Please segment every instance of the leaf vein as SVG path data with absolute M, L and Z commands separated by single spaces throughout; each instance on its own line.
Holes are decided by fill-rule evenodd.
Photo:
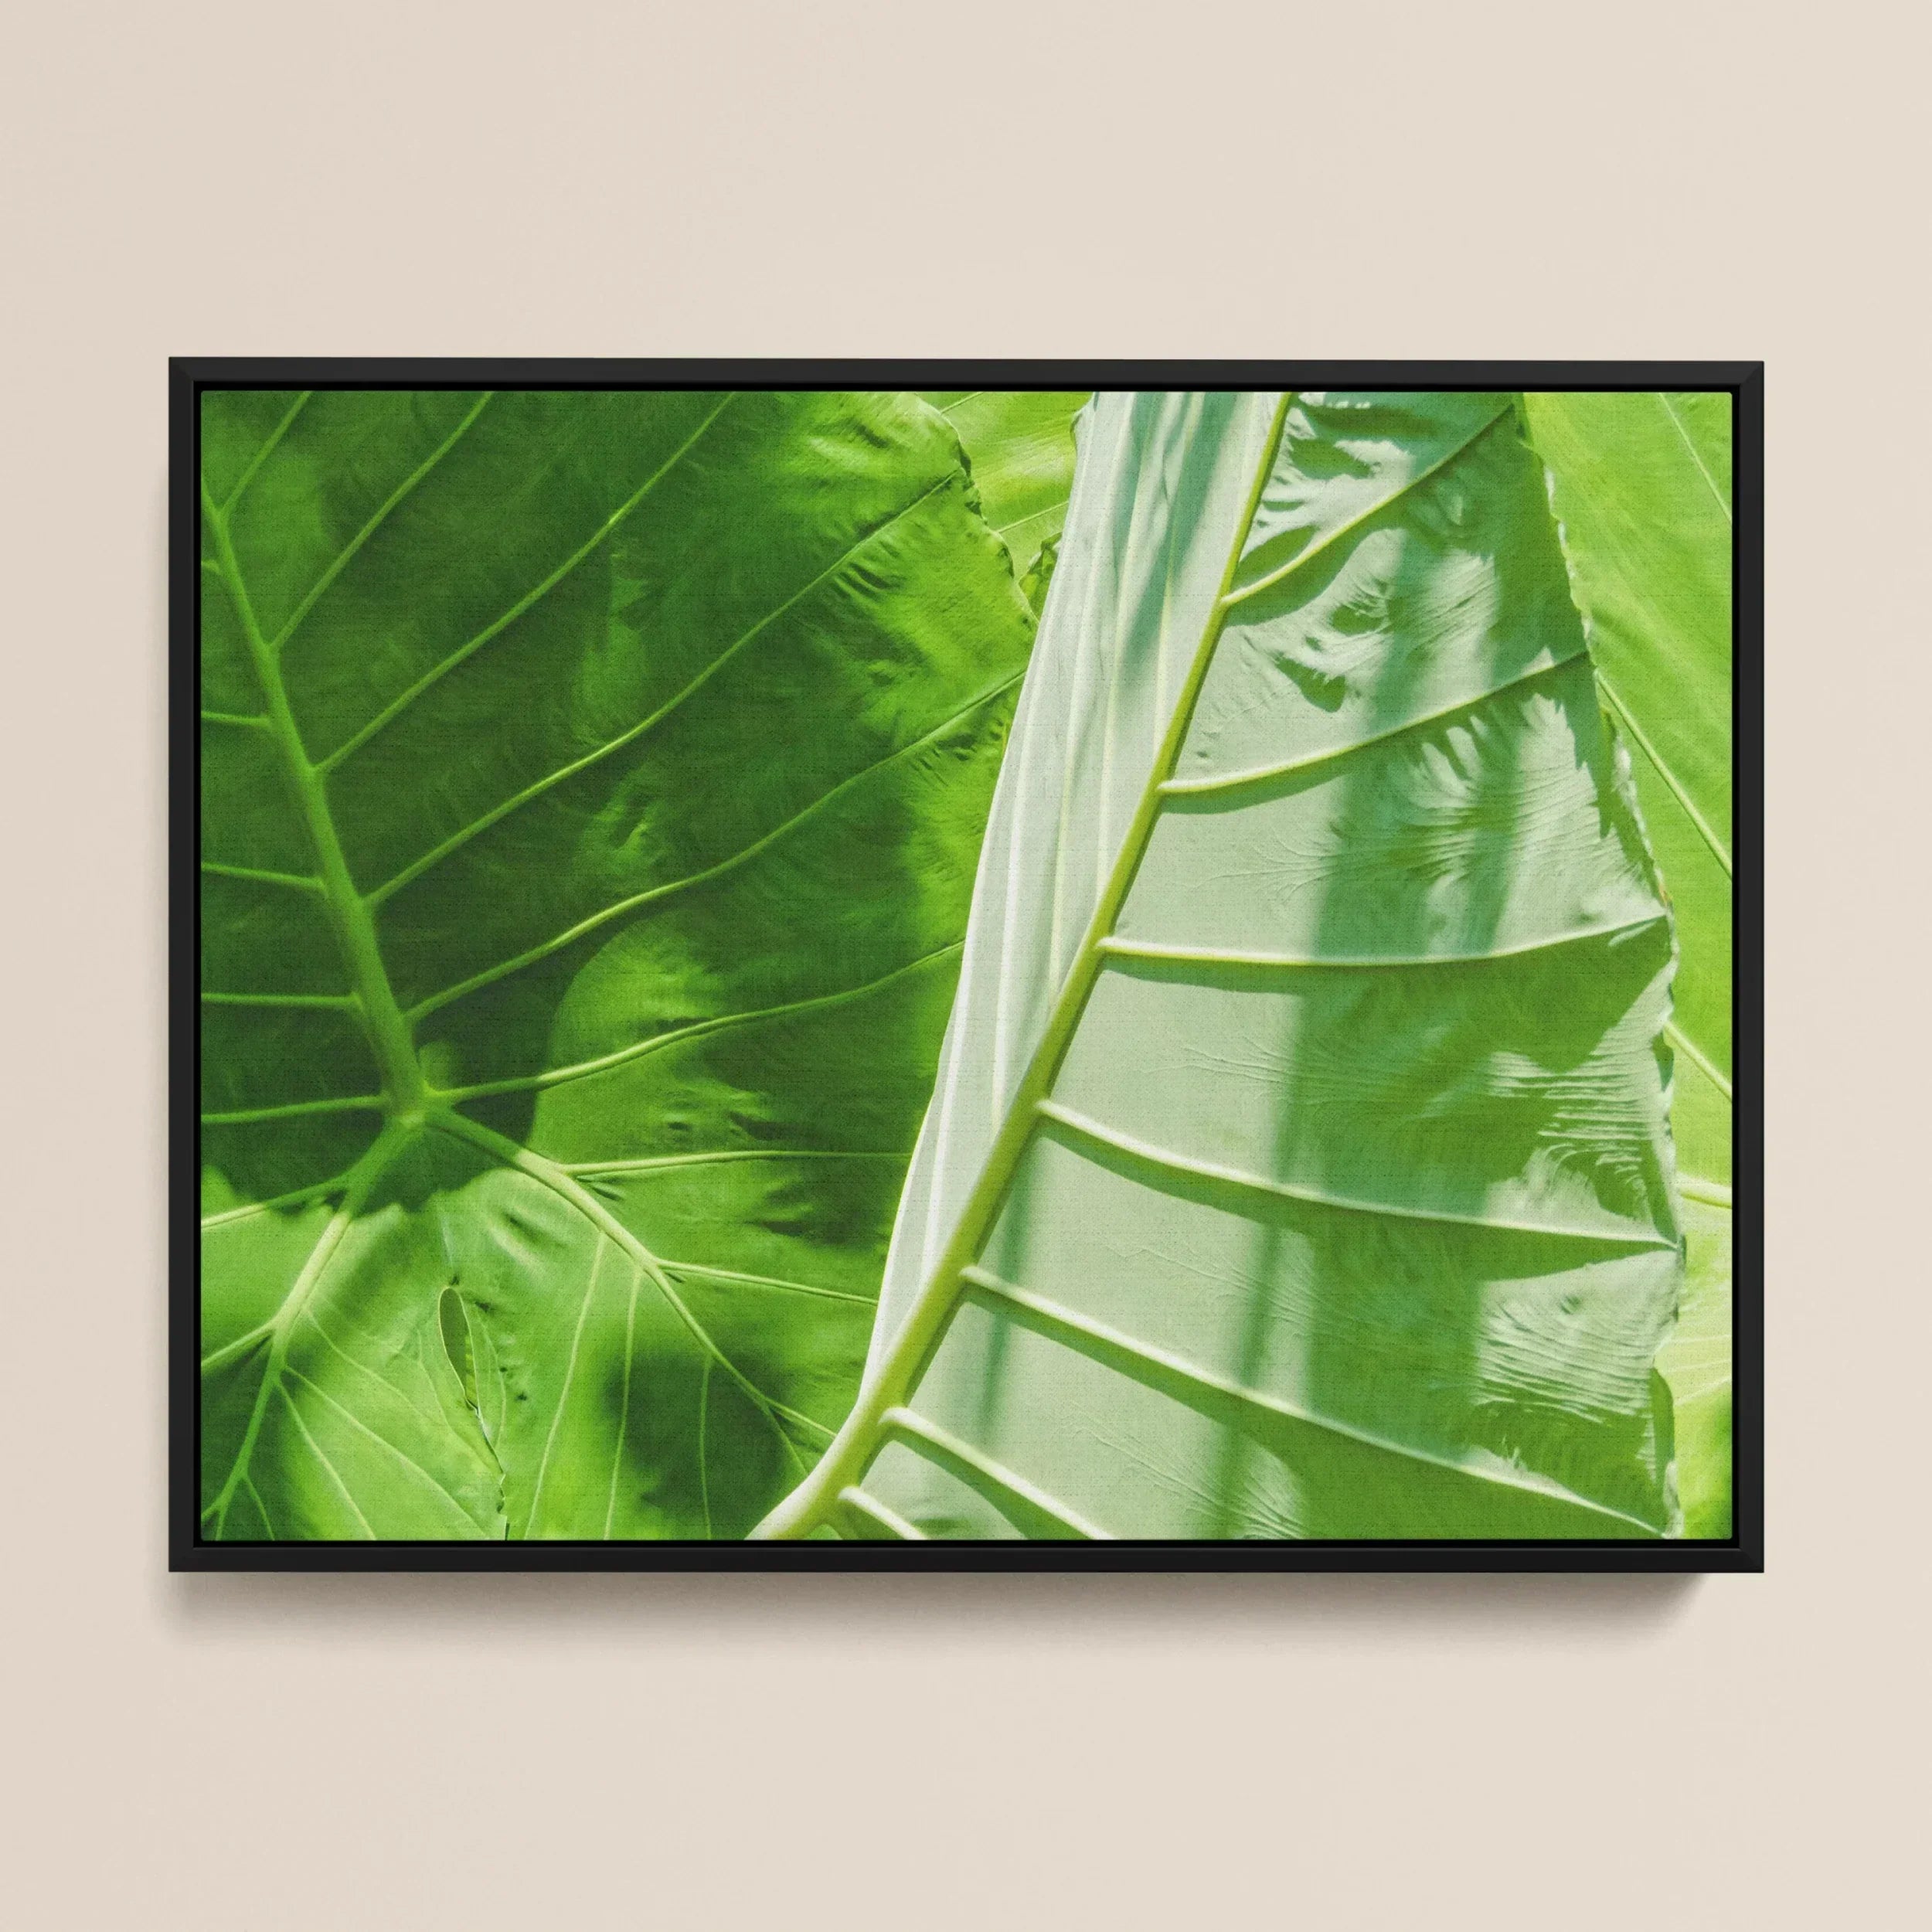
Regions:
M 310 400 L 314 392 L 306 390 L 300 393 L 249 461 L 220 511 L 224 517 L 231 513 L 267 459 L 278 446 Z
M 1080 1137 L 1106 1145 L 1159 1168 L 1344 1212 L 1634 1247 L 1675 1248 L 1675 1242 L 1648 1230 L 1626 1233 L 1446 1209 L 1423 1208 L 1339 1195 L 1298 1183 L 1280 1181 L 1189 1155 L 1141 1140 L 1055 1101 L 1046 1100 L 1037 1104 L 1038 1114 Z
M 278 1383 L 277 1391 L 308 1449 L 325 1470 L 359 1525 L 366 1539 L 376 1540 L 375 1532 L 342 1475 L 309 1428 L 284 1383 Z
M 541 1073 L 435 1092 L 434 1098 L 451 1105 L 512 1092 L 545 1090 L 608 1071 L 672 1046 L 724 1030 L 760 1024 L 841 1005 L 869 995 L 934 962 L 958 953 L 962 942 L 954 942 L 899 967 L 866 984 L 768 1008 L 721 1015 L 673 1029 L 590 1060 Z
M 328 774 L 371 740 L 424 693 L 525 614 L 597 550 L 675 467 L 736 398 L 735 392 L 726 396 L 662 466 L 600 525 L 595 532 L 509 610 L 424 673 L 319 763 L 318 770 Z
M 1710 491 L 1728 525 L 1735 526 L 1732 509 L 1689 434 L 1682 416 L 1666 393 L 1653 393 L 1685 445 L 1696 468 Z
M 386 1450 L 420 1478 L 455 1511 L 466 1527 L 474 1531 L 478 1525 L 452 1492 L 392 1440 L 365 1422 L 328 1390 L 300 1369 L 291 1366 L 287 1371 L 290 1379 L 302 1384 L 355 1429 Z
M 1206 1369 L 1186 1359 L 1020 1287 L 976 1266 L 961 1271 L 975 1298 L 994 1311 L 1010 1315 L 1066 1344 L 1085 1342 L 1101 1349 L 1114 1364 L 1131 1373 L 1135 1365 L 1152 1374 L 1141 1377 L 1172 1399 L 1175 1386 L 1187 1386 L 1214 1401 L 1314 1427 L 1369 1448 L 1434 1467 L 1465 1478 L 1532 1493 L 1629 1525 L 1653 1537 L 1660 1533 L 1658 1526 L 1526 1471 L 1466 1461 L 1374 1434 Z
M 918 738 L 839 781 L 787 820 L 736 852 L 700 871 L 631 896 L 587 917 L 549 940 L 423 1000 L 408 1010 L 411 1022 L 547 958 L 614 919 L 724 876 L 781 841 L 845 793 L 883 769 L 925 747 L 975 710 L 992 703 L 1020 681 L 1024 672 L 1015 673 L 977 696 Z
M 473 424 L 492 398 L 492 392 L 485 392 L 447 438 L 393 490 L 321 573 L 269 643 L 270 652 L 277 656 L 326 591 L 396 509 L 439 464 Z
M 926 490 L 914 501 L 861 539 L 832 564 L 769 612 L 724 649 L 679 691 L 639 722 L 530 784 L 458 830 L 366 896 L 371 906 L 379 904 L 485 831 L 560 784 L 574 777 L 646 734 L 688 701 L 744 648 L 813 591 L 834 577 L 865 549 L 955 478 L 948 474 Z

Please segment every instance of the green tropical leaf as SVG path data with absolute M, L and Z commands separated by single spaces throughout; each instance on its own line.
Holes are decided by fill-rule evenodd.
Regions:
M 740 1536 L 810 1465 L 845 1412 L 868 1334 L 886 1239 L 951 997 L 980 833 L 1032 622 L 945 423 L 903 395 L 227 391 L 204 399 L 204 1534 L 219 1538 Z
M 1036 573 L 1044 551 L 1049 561 L 1046 571 L 1036 574 L 1035 609 L 1043 599 L 1052 553 L 1064 522 L 1074 465 L 1073 419 L 1087 399 L 1086 393 L 985 391 L 923 393 L 924 399 L 944 413 L 961 436 L 988 522 L 1008 546 L 1015 573 L 1023 579 Z
M 1549 469 L 1553 497 L 1607 708 L 1629 745 L 1638 798 L 1671 904 L 1682 950 L 1668 1036 L 1675 1050 L 1672 1116 L 1684 1196 L 1690 1267 L 1683 1318 L 1661 1362 L 1676 1396 L 1680 1490 L 1689 1536 L 1725 1537 L 1730 1532 L 1731 1404 L 1730 1378 L 1732 1065 L 1731 707 L 1731 403 L 1727 394 L 1563 393 L 1526 396 L 1529 434 Z
M 1628 787 L 1606 732 L 1537 465 L 1505 396 L 1102 396 L 1090 410 L 1063 550 L 988 825 L 954 1012 L 896 1230 L 865 1386 L 835 1446 L 760 1535 L 1208 1537 L 1643 1537 L 1672 1531 L 1670 1400 L 1652 1366 L 1676 1308 L 1682 1264 L 1662 1066 L 1672 939 Z

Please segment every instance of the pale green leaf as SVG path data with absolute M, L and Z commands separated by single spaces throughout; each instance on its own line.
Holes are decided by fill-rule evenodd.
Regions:
M 1668 1014 L 1670 926 L 1596 695 L 1542 481 L 1506 396 L 1102 396 L 1090 407 L 1062 555 L 995 798 L 939 1081 L 900 1212 L 865 1389 L 832 1451 L 760 1534 L 1155 1537 L 1651 1537 L 1673 1529 L 1669 1398 L 1652 1366 L 1676 1306 L 1682 1264 L 1658 1040 Z

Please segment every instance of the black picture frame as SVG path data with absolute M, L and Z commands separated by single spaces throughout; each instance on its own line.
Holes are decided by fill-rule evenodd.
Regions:
M 549 359 L 552 359 L 175 358 L 169 363 L 169 1567 L 172 1571 L 844 1571 L 1760 1573 L 1763 1570 L 1763 552 L 1764 364 L 1756 362 Z M 199 1536 L 199 399 L 204 389 L 1383 389 L 1727 392 L 1733 398 L 1734 1099 L 1733 1534 L 1727 1541 L 563 1542 L 236 1543 Z

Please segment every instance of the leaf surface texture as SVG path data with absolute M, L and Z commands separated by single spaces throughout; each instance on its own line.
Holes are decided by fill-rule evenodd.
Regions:
M 903 395 L 226 391 L 206 397 L 203 420 L 204 1534 L 243 1539 L 739 1536 L 810 1466 L 845 1413 L 869 1330 L 885 1241 L 951 996 L 979 838 L 1033 622 L 944 420 Z
M 1084 393 L 984 391 L 925 393 L 925 399 L 944 415 L 961 438 L 988 522 L 1007 546 L 1016 573 L 1026 581 L 1045 558 L 1049 569 L 1064 524 L 1075 461 L 1074 420 L 1087 397 Z M 1032 598 L 1036 608 L 1043 598 L 1043 587 Z
M 1527 396 L 1529 431 L 1549 469 L 1577 600 L 1585 617 L 1606 707 L 1628 745 L 1645 825 L 1668 889 L 1682 954 L 1674 986 L 1672 1122 L 1684 1192 L 1690 1274 L 1683 1319 L 1663 1359 L 1677 1397 L 1680 1481 L 1689 1535 L 1724 1537 L 1730 1530 L 1731 1399 L 1732 557 L 1731 398 L 1722 393 L 1572 393 Z
M 865 1389 L 832 1451 L 760 1533 L 1153 1538 L 1655 1536 L 1673 1529 L 1669 1396 L 1652 1366 L 1676 1307 L 1682 1269 L 1660 1039 L 1668 1015 L 1672 937 L 1624 770 L 1604 725 L 1540 472 L 1503 395 L 1102 395 L 1089 407 L 1063 551 L 993 807 L 941 1068 L 897 1220 Z

